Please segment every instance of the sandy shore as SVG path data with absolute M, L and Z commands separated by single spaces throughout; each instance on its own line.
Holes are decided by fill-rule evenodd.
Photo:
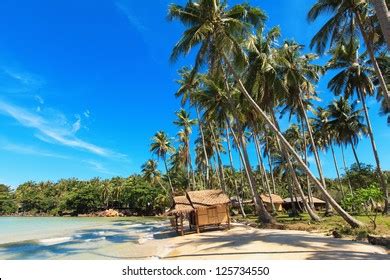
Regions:
M 236 223 L 230 231 L 212 231 L 196 234 L 174 237 L 167 240 L 172 248 L 171 252 L 163 259 L 196 259 L 200 260 L 217 259 L 233 260 L 238 259 L 296 260 L 309 259 L 313 260 L 322 259 L 346 259 L 350 260 L 361 259 L 390 259 L 390 256 L 384 248 L 377 246 L 370 245 L 366 243 L 347 240 L 337 239 L 319 234 L 297 231 L 257 229 Z

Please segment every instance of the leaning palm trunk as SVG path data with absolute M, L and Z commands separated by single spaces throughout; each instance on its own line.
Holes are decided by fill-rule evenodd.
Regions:
M 164 156 L 163 159 L 164 164 L 166 172 L 168 179 L 172 194 L 172 198 L 174 195 L 174 190 L 171 180 L 168 169 L 167 165 L 166 156 Z
M 230 135 L 228 126 L 226 123 L 226 137 L 227 145 L 229 156 L 230 164 L 232 172 L 233 180 L 234 185 L 238 203 L 239 205 L 240 211 L 243 217 L 245 218 L 246 216 L 246 214 L 243 206 L 241 197 L 239 193 L 238 185 L 237 181 L 235 177 L 234 171 L 235 171 L 234 167 L 232 154 L 230 140 Z
M 370 138 L 372 148 L 376 163 L 377 171 L 378 177 L 379 175 L 380 184 L 383 191 L 385 203 L 385 205 L 383 213 L 387 214 L 390 212 L 389 205 L 389 195 L 386 180 L 382 171 L 381 167 L 378 153 L 371 124 L 370 117 L 369 119 L 368 109 L 366 105 L 365 97 L 360 91 L 359 93 L 360 99 L 361 99 L 365 116 L 367 124 L 368 129 L 368 133 Z
M 256 184 L 250 164 L 249 159 L 247 152 L 245 143 L 242 140 L 242 133 L 238 133 L 241 135 L 237 137 L 232 128 L 229 122 L 228 124 L 229 128 L 237 147 L 248 181 L 249 186 L 253 199 L 256 211 L 259 216 L 259 220 L 264 224 L 275 223 L 275 221 L 271 215 L 267 211 L 256 188 Z
M 205 182 L 206 180 L 206 185 L 209 185 L 210 175 L 210 168 L 209 163 L 208 156 L 206 148 L 205 139 L 203 130 L 203 126 L 200 118 L 200 114 L 198 106 L 196 106 L 196 109 L 198 121 L 199 129 L 201 136 L 202 143 L 202 147 L 205 159 L 206 167 L 206 175 Z
M 253 134 L 255 145 L 255 147 L 256 151 L 258 160 L 259 168 L 261 172 L 264 176 L 268 194 L 270 199 L 270 201 L 272 208 L 272 212 L 275 213 L 276 213 L 276 209 L 274 204 L 273 202 L 272 195 L 269 182 L 267 173 L 265 169 L 261 155 L 261 149 L 257 135 L 255 131 Z
M 196 184 L 195 173 L 193 168 L 192 163 L 190 152 L 190 144 L 188 139 L 187 141 L 187 148 L 188 146 L 187 154 L 189 171 L 192 178 L 192 190 L 195 190 L 196 188 Z M 190 177 L 189 180 L 190 182 Z
M 345 221 L 353 227 L 355 228 L 364 226 L 363 223 L 354 218 L 343 209 L 333 198 L 322 185 L 320 181 L 316 178 L 297 153 L 284 137 L 282 133 L 276 127 L 267 115 L 259 106 L 253 99 L 244 86 L 238 74 L 234 69 L 230 62 L 224 54 L 224 59 L 228 66 L 230 71 L 233 75 L 238 85 L 241 92 L 252 105 L 256 111 L 260 116 L 267 124 L 270 128 L 277 136 L 281 141 L 284 147 L 292 154 L 299 164 L 311 178 L 315 184 L 323 194 L 325 198 Z
M 348 184 L 351 195 L 353 196 L 353 192 L 351 184 L 348 173 L 348 169 L 346 163 L 344 152 L 344 149 L 342 145 L 340 146 L 341 150 L 343 163 L 345 174 L 345 175 L 347 179 Z
M 372 41 L 369 40 L 367 33 L 364 27 L 362 18 L 360 12 L 356 9 L 355 8 L 354 12 L 356 16 L 359 27 L 363 38 L 366 45 L 367 50 L 370 57 L 371 62 L 373 66 L 377 77 L 379 81 L 382 92 L 384 96 L 385 102 L 387 106 L 386 107 L 390 108 L 390 97 L 386 82 L 376 59 Z M 390 39 L 385 36 L 386 40 L 390 40 Z
M 357 165 L 359 170 L 361 170 L 361 164 L 357 154 L 355 144 L 354 145 L 353 141 L 351 141 L 351 146 L 355 160 L 355 161 Z
M 330 146 L 334 163 L 335 168 L 337 176 L 339 187 L 342 194 L 342 197 L 345 198 L 345 194 L 341 180 L 338 166 L 334 150 L 333 145 L 330 141 Z
M 386 1 L 387 0 L 371 0 L 370 2 L 372 3 L 375 9 L 377 18 L 378 18 L 384 37 L 386 40 L 389 49 L 390 47 L 390 13 L 387 6 Z
M 290 174 L 295 188 L 301 197 L 302 203 L 304 207 L 313 221 L 318 221 L 322 220 L 320 218 L 310 206 L 306 198 L 301 186 L 298 178 L 291 161 L 289 152 L 288 152 L 284 146 L 279 144 L 282 154 L 283 158 L 286 160 L 288 169 Z M 277 129 L 280 130 L 279 125 L 275 117 L 274 111 L 271 107 L 272 119 L 274 124 Z M 298 158 L 302 161 L 301 157 L 298 154 Z M 279 139 L 276 140 L 280 143 Z
M 300 120 L 302 133 L 303 143 L 303 155 L 305 164 L 308 166 L 308 164 L 307 141 L 304 126 L 302 119 L 303 118 L 299 118 Z M 306 179 L 308 198 L 309 204 L 312 209 L 316 208 L 315 207 L 313 200 L 312 192 L 311 188 L 311 184 L 309 176 L 306 173 Z
M 312 130 L 307 114 L 306 110 L 305 110 L 301 96 L 299 96 L 299 105 L 303 113 L 304 118 L 309 136 L 310 142 L 313 148 L 313 153 L 314 155 L 317 168 L 323 187 L 326 188 L 326 184 L 325 179 L 323 172 L 322 166 L 315 141 L 314 140 Z M 326 210 L 325 215 L 331 215 L 333 211 L 332 207 L 331 206 L 327 200 L 326 202 Z
M 226 192 L 226 188 L 224 172 L 222 161 L 221 157 L 218 143 L 212 126 L 210 124 L 210 129 L 213 140 L 215 145 L 214 146 L 217 154 L 218 166 L 221 182 L 221 188 L 225 194 Z
M 273 171 L 273 167 L 271 154 L 268 148 L 267 151 L 267 156 L 268 162 L 270 173 L 273 189 L 273 193 L 276 194 L 276 187 Z M 266 140 L 267 142 L 267 147 L 268 145 L 268 140 Z

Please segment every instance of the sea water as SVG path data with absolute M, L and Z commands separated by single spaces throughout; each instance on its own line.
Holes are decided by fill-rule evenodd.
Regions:
M 102 259 L 143 258 L 153 257 L 153 253 L 157 249 L 147 243 L 168 227 L 166 221 L 150 218 L 106 218 L 62 217 L 0 217 L 0 259 Z

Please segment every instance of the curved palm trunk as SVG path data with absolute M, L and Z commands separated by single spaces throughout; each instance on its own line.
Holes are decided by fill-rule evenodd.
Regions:
M 380 84 L 381 89 L 385 99 L 386 104 L 390 109 L 390 97 L 386 82 L 384 78 L 381 70 L 376 59 L 374 50 L 373 45 L 373 44 L 369 39 L 364 27 L 360 12 L 356 9 L 355 8 L 354 12 L 356 16 L 359 27 L 366 46 L 368 52 L 370 57 L 371 62 L 373 66 L 378 79 Z M 390 39 L 385 37 L 388 42 Z
M 271 155 L 269 150 L 267 148 L 267 156 L 269 168 L 270 172 L 271 180 L 273 188 L 273 193 L 276 194 L 276 186 L 274 178 L 273 169 L 273 167 Z M 267 144 L 268 147 L 268 141 L 266 138 Z
M 242 133 L 238 132 L 241 136 L 237 137 L 232 128 L 229 122 L 228 124 L 229 128 L 232 135 L 237 146 L 239 153 L 248 181 L 257 214 L 259 215 L 259 219 L 262 223 L 267 224 L 271 224 L 275 223 L 274 218 L 269 214 L 264 205 L 255 186 L 256 186 L 255 179 L 254 179 L 247 152 L 245 143 L 242 140 Z
M 172 198 L 174 195 L 174 190 L 171 180 L 168 169 L 167 165 L 166 156 L 164 156 L 163 159 L 164 164 L 166 172 L 169 182 L 169 183 L 171 190 L 172 194 Z
M 226 192 L 226 188 L 224 172 L 222 161 L 221 157 L 218 143 L 212 126 L 210 124 L 210 129 L 214 144 L 217 153 L 218 167 L 221 180 L 221 188 L 225 194 Z
M 338 180 L 339 187 L 342 194 L 342 197 L 345 198 L 345 195 L 344 188 L 343 188 L 341 180 L 338 166 L 334 150 L 333 145 L 334 144 L 330 143 L 330 146 L 334 163 L 335 168 Z
M 309 136 L 310 142 L 313 148 L 313 153 L 314 155 L 317 168 L 320 178 L 322 184 L 324 188 L 326 188 L 326 184 L 325 179 L 323 172 L 322 166 L 318 152 L 317 146 L 314 140 L 312 130 L 307 114 L 306 110 L 305 110 L 301 96 L 299 96 L 299 104 L 301 109 L 303 113 L 304 118 Z M 332 215 L 333 211 L 332 207 L 331 206 L 327 200 L 326 202 L 326 210 L 325 215 L 330 216 L 328 215 Z
M 206 148 L 205 139 L 203 130 L 203 126 L 200 118 L 200 114 L 198 106 L 196 106 L 196 109 L 198 121 L 199 129 L 201 136 L 203 152 L 204 154 L 206 166 L 206 185 L 209 185 L 210 175 L 210 168 L 209 163 L 208 156 Z
M 376 163 L 378 177 L 379 177 L 380 184 L 383 191 L 385 202 L 385 207 L 383 213 L 388 214 L 390 213 L 389 204 L 389 194 L 387 185 L 386 180 L 382 171 L 378 153 L 371 124 L 368 112 L 368 109 L 366 105 L 365 96 L 360 93 L 360 98 L 362 102 L 363 107 L 366 120 L 368 128 L 368 131 L 371 143 L 372 148 Z
M 390 13 L 387 6 L 386 1 L 387 0 L 370 0 L 370 1 L 373 5 L 375 9 L 377 17 L 379 21 L 384 37 L 386 40 L 389 49 L 390 47 Z
M 302 119 L 303 118 L 299 118 L 300 120 L 302 133 L 303 141 L 304 160 L 305 164 L 309 167 L 308 162 L 307 143 L 305 131 L 304 126 Z M 311 184 L 309 176 L 306 173 L 306 180 L 308 196 L 308 200 L 309 204 L 312 209 L 315 209 L 315 205 L 314 205 L 312 192 L 311 188 Z
M 351 195 L 353 196 L 353 192 L 350 180 L 348 174 L 348 169 L 346 163 L 344 152 L 344 149 L 342 145 L 340 145 L 342 156 L 345 173 L 345 177 L 346 175 L 347 180 Z
M 287 166 L 293 182 L 293 184 L 300 196 L 304 207 L 313 221 L 318 221 L 322 220 L 320 218 L 310 206 L 307 200 L 303 191 L 296 173 L 293 166 L 289 153 L 283 145 L 280 145 L 282 154 L 287 163 Z M 271 108 L 272 118 L 273 122 L 278 130 L 280 130 L 279 125 L 276 119 L 273 108 Z M 301 157 L 298 154 L 298 158 L 302 161 Z M 281 140 L 277 139 L 278 143 Z
M 253 99 L 244 86 L 239 76 L 229 61 L 224 54 L 224 60 L 227 64 L 237 83 L 241 92 L 252 105 L 255 110 L 277 136 L 281 141 L 284 147 L 292 154 L 299 164 L 311 178 L 315 184 L 323 194 L 325 198 L 345 221 L 353 227 L 355 228 L 364 226 L 364 223 L 361 222 L 354 218 L 343 209 L 332 197 L 322 185 L 310 170 L 305 164 L 298 154 L 294 149 L 288 142 L 266 114 L 258 105 Z
M 229 156 L 230 164 L 232 171 L 233 177 L 233 181 L 237 198 L 237 200 L 239 204 L 240 211 L 243 217 L 245 218 L 246 216 L 246 214 L 243 206 L 241 197 L 239 193 L 238 184 L 234 173 L 235 169 L 234 167 L 232 154 L 230 140 L 230 135 L 228 125 L 226 125 L 226 138 Z
M 359 170 L 361 170 L 361 164 L 358 157 L 356 150 L 355 144 L 351 141 L 351 146 L 354 156 L 355 160 Z
M 272 195 L 268 178 L 263 162 L 261 155 L 261 149 L 257 135 L 255 131 L 253 134 L 253 136 L 255 144 L 255 148 L 256 150 L 259 167 L 262 174 L 264 174 L 267 190 L 269 196 L 272 209 L 272 213 L 276 213 L 276 210 L 275 206 L 273 202 Z

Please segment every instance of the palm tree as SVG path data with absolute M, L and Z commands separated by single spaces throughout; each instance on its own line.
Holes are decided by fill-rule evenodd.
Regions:
M 167 154 L 172 153 L 176 150 L 174 148 L 171 144 L 171 142 L 167 134 L 163 131 L 158 131 L 154 136 L 152 139 L 152 142 L 150 147 L 150 151 L 156 155 L 158 159 L 162 159 L 164 163 L 166 174 L 168 178 L 172 194 L 173 195 L 174 194 L 174 190 L 170 176 L 168 171 L 167 162 Z
M 324 196 L 340 215 L 353 227 L 358 227 L 363 225 L 360 221 L 356 220 L 343 209 L 339 205 L 324 188 L 321 182 L 317 179 L 297 153 L 283 136 L 281 132 L 264 110 L 259 106 L 245 87 L 240 75 L 237 69 L 246 65 L 246 56 L 240 44 L 241 40 L 249 37 L 253 28 L 257 28 L 264 23 L 265 15 L 260 9 L 254 8 L 247 4 L 238 5 L 228 8 L 226 1 L 212 0 L 201 0 L 197 1 L 188 1 L 184 6 L 173 4 L 169 7 L 168 17 L 171 21 L 176 19 L 182 22 L 187 28 L 184 32 L 182 37 L 173 49 L 171 57 L 173 62 L 182 54 L 188 54 L 194 47 L 199 46 L 199 50 L 195 59 L 195 65 L 193 71 L 193 76 L 197 73 L 201 66 L 208 63 L 210 73 L 223 72 L 226 80 L 229 72 L 233 77 L 239 90 L 267 125 L 276 135 L 281 142 L 281 144 L 298 162 L 324 195 Z M 227 68 L 227 74 L 223 68 L 225 64 Z M 230 61 L 233 57 L 235 65 Z
M 333 0 L 319 0 L 311 9 L 308 14 L 308 20 L 312 22 L 316 20 L 320 16 L 326 13 L 331 13 L 331 17 L 317 33 L 313 38 L 310 45 L 312 47 L 316 47 L 317 52 L 323 53 L 329 41 L 331 47 L 345 40 L 355 37 L 358 28 L 363 38 L 372 64 L 375 70 L 376 75 L 379 81 L 382 92 L 389 107 L 390 105 L 390 95 L 380 68 L 375 56 L 375 49 L 367 31 L 367 25 L 366 21 L 369 11 L 369 7 L 367 1 L 355 0 L 341 0 L 337 1 Z
M 385 197 L 385 213 L 390 212 L 389 203 L 389 197 L 386 179 L 383 173 L 376 145 L 366 102 L 366 95 L 374 95 L 374 87 L 371 75 L 370 67 L 367 66 L 364 60 L 364 56 L 359 56 L 359 46 L 355 40 L 351 40 L 347 43 L 341 43 L 331 50 L 332 57 L 327 65 L 327 69 L 338 70 L 340 71 L 329 81 L 328 87 L 337 95 L 343 94 L 347 98 L 351 97 L 356 93 L 358 100 L 362 102 L 363 110 L 367 125 L 367 129 L 375 159 L 377 172 L 379 177 L 379 181 Z
M 193 189 L 195 189 L 196 185 L 194 171 L 192 166 L 192 162 L 190 152 L 190 135 L 192 132 L 192 126 L 196 124 L 196 120 L 192 119 L 190 119 L 190 115 L 183 108 L 176 112 L 177 120 L 174 121 L 174 124 L 182 128 L 182 129 L 178 134 L 179 138 L 182 142 L 185 155 L 185 165 L 187 169 L 187 173 L 189 186 L 190 189 L 191 176 L 192 174 L 192 179 Z
M 157 161 L 156 161 L 152 159 L 149 160 L 141 166 L 141 170 L 144 179 L 154 185 L 157 183 L 160 187 L 166 191 L 167 191 L 165 187 L 163 185 L 161 181 L 161 174 L 159 170 L 158 171 L 158 166 Z
M 183 107 L 187 102 L 196 108 L 199 129 L 201 137 L 205 163 L 206 165 L 206 185 L 209 184 L 209 179 L 210 167 L 206 147 L 203 125 L 201 121 L 199 105 L 196 102 L 195 96 L 199 90 L 200 84 L 200 75 L 195 75 L 195 77 L 192 76 L 192 71 L 189 67 L 184 67 L 178 71 L 181 79 L 177 81 L 180 86 L 175 95 L 177 97 L 181 97 L 181 103 Z

